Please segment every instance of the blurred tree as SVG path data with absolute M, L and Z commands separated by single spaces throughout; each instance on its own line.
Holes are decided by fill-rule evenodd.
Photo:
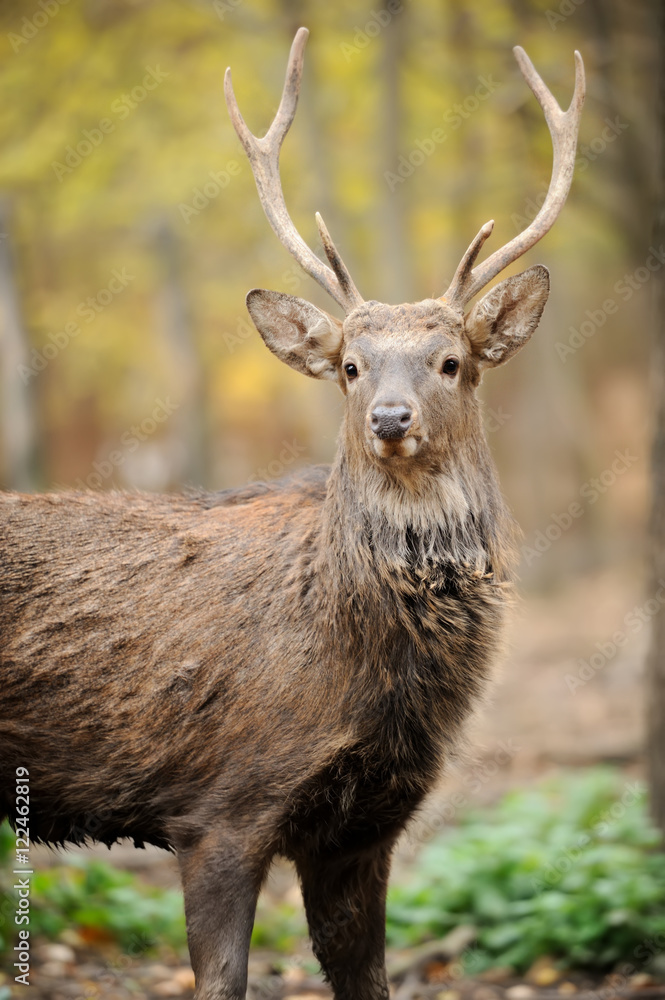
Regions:
M 174 230 L 169 217 L 162 217 L 155 226 L 155 248 L 157 257 L 161 264 L 161 284 L 157 296 L 159 317 L 158 326 L 162 331 L 167 348 L 177 366 L 179 379 L 177 412 L 169 424 L 171 450 L 169 464 L 177 481 L 193 485 L 205 483 L 208 469 L 206 439 L 205 384 L 203 375 L 200 350 L 195 340 L 183 270 L 182 249 L 179 236 Z
M 660 271 L 655 300 L 655 331 L 653 368 L 655 380 L 656 422 L 652 456 L 653 486 L 651 529 L 651 593 L 661 593 L 665 579 L 665 281 Z M 647 664 L 647 741 L 649 777 L 651 792 L 652 812 L 655 820 L 665 833 L 665 612 L 653 616 L 651 643 Z M 659 0 L 656 0 L 660 52 L 659 69 L 659 99 L 658 118 L 660 135 L 659 166 L 660 189 L 658 195 L 654 233 L 657 245 L 665 241 L 665 12 Z
M 0 382 L 1 394 L 0 431 L 2 435 L 2 453 L 5 480 L 11 488 L 27 491 L 35 487 L 37 474 L 33 411 L 29 383 L 23 378 L 17 377 L 17 372 L 27 370 L 29 363 L 29 345 L 22 319 L 12 254 L 10 228 L 10 204 L 8 198 L 0 201 Z
M 413 282 L 411 272 L 411 259 L 408 249 L 408 209 L 403 185 L 399 185 L 390 193 L 383 184 L 384 198 L 377 201 L 377 228 L 381 235 L 381 244 L 383 248 L 378 291 L 374 294 L 389 301 L 410 301 L 414 296 Z M 391 18 L 384 30 L 384 44 L 381 68 L 383 99 L 380 146 L 385 163 L 396 164 L 400 152 L 403 129 L 403 99 L 400 72 L 408 37 L 407 10 L 401 10 L 398 17 Z

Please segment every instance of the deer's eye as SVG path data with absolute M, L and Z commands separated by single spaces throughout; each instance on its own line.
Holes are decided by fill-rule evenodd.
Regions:
M 358 377 L 358 371 L 356 366 L 352 363 L 348 363 L 344 365 L 344 369 L 347 379 L 351 381 Z
M 442 373 L 452 376 L 456 374 L 459 367 L 459 363 L 458 359 L 452 357 L 445 360 L 442 369 Z

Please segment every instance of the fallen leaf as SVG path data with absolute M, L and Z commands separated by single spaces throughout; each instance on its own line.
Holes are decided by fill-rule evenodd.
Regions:
M 531 1000 L 531 998 L 535 996 L 535 990 L 530 986 L 526 984 L 518 984 L 506 989 L 505 994 L 506 1000 Z
M 80 934 L 75 930 L 71 928 L 65 928 L 58 936 L 61 942 L 72 947 L 80 947 L 83 942 Z
M 436 984 L 445 983 L 450 977 L 450 968 L 449 963 L 445 963 L 438 961 L 427 962 L 424 968 L 424 975 L 427 983 Z
M 528 982 L 538 986 L 548 986 L 558 981 L 561 977 L 562 973 L 554 967 L 553 961 L 550 956 L 542 956 L 535 961 L 526 974 L 525 978 Z
M 628 982 L 631 989 L 638 990 L 648 987 L 654 984 L 654 980 L 652 976 L 644 972 L 631 975 Z
M 294 966 L 285 969 L 282 973 L 283 982 L 292 985 L 304 982 L 307 977 L 305 971 L 302 969 Z
M 184 987 L 174 980 L 169 980 L 157 984 L 152 987 L 152 992 L 161 997 L 172 997 L 181 996 L 185 991 Z
M 39 947 L 36 953 L 38 958 L 44 962 L 56 962 L 68 964 L 76 962 L 76 955 L 72 948 L 67 944 L 53 943 L 48 943 Z
M 185 989 L 195 989 L 195 978 L 193 970 L 191 967 L 182 967 L 175 970 L 173 974 L 173 980 L 181 985 Z
M 499 966 L 488 969 L 479 974 L 476 978 L 484 982 L 496 984 L 501 984 L 514 977 L 514 970 L 509 967 L 503 967 Z
M 80 937 L 84 943 L 93 945 L 98 944 L 106 944 L 114 942 L 115 937 L 103 928 L 92 926 L 84 926 L 78 929 Z

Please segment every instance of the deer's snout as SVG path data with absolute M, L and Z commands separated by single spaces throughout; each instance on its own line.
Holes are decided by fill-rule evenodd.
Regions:
M 412 408 L 403 404 L 396 405 L 377 405 L 371 412 L 369 422 L 371 431 L 381 440 L 397 440 L 404 437 L 413 423 L 414 416 Z

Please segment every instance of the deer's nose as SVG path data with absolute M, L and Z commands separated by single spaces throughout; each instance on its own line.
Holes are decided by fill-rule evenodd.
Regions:
M 386 406 L 382 405 L 374 407 L 370 416 L 370 427 L 373 433 L 380 439 L 400 439 L 404 437 L 413 423 L 413 412 L 411 407 L 402 404 Z

